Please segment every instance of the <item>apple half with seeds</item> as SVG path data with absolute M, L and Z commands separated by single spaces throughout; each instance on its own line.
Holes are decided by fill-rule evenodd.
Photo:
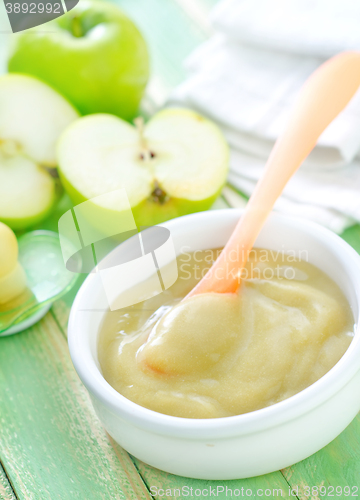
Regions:
M 125 188 L 137 226 L 154 225 L 179 216 L 208 209 L 218 196 L 226 180 L 229 161 L 229 153 L 228 146 L 220 130 L 214 123 L 195 112 L 184 108 L 168 108 L 159 112 L 144 126 L 141 119 L 137 119 L 135 127 L 115 116 L 104 114 L 91 115 L 79 119 L 64 132 L 58 141 L 57 154 L 60 178 L 73 203 L 77 204 L 95 197 L 121 188 Z M 121 211 L 112 198 L 102 197 L 102 209 L 111 211 L 112 217 L 117 210 Z
M 14 229 L 22 229 L 37 223 L 48 215 L 57 198 L 56 182 L 50 170 L 56 166 L 55 144 L 59 136 L 69 124 L 79 117 L 78 113 L 63 97 L 46 84 L 32 77 L 18 74 L 11 74 L 0 77 L 0 220 Z

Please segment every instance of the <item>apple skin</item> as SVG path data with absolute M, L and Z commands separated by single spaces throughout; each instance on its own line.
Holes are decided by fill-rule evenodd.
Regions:
M 40 222 L 44 219 L 49 216 L 52 211 L 54 205 L 51 205 L 47 211 L 36 215 L 36 216 L 29 217 L 20 219 L 16 218 L 17 219 L 9 218 L 1 218 L 1 222 L 6 224 L 12 229 L 16 231 L 18 230 L 22 230 L 30 228 Z
M 221 186 L 218 191 L 209 198 L 199 201 L 194 201 L 176 198 L 171 198 L 163 204 L 158 204 L 148 199 L 144 200 L 136 206 L 131 208 L 137 227 L 146 226 L 151 226 L 160 224 L 174 218 L 196 212 L 206 211 L 211 207 L 221 193 L 223 186 Z M 85 197 L 71 185 L 59 168 L 59 174 L 61 182 L 70 199 L 75 206 L 89 200 Z M 102 215 L 111 220 L 115 217 L 121 217 L 121 213 L 103 208 Z
M 47 210 L 44 211 L 35 215 L 21 218 L 11 218 L 1 217 L 0 221 L 9 226 L 12 230 L 16 231 L 23 230 L 27 230 L 31 228 L 48 217 L 53 211 L 56 205 L 59 201 L 64 192 L 63 188 L 60 183 L 54 180 L 54 187 L 52 197 L 52 203 L 48 206 Z
M 66 14 L 46 24 L 47 32 L 43 31 L 43 27 L 30 29 L 18 34 L 14 38 L 8 62 L 8 71 L 33 75 L 47 83 L 63 95 L 83 114 L 102 112 L 112 113 L 129 121 L 136 116 L 149 76 L 149 58 L 145 41 L 135 25 L 115 5 L 97 0 L 82 0 L 76 7 Z

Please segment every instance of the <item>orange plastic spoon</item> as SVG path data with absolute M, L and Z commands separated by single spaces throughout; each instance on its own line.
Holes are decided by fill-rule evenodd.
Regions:
M 287 183 L 314 147 L 319 137 L 329 124 L 345 107 L 353 96 L 360 85 L 360 52 L 344 52 L 332 58 L 320 66 L 309 78 L 304 85 L 296 102 L 286 129 L 276 142 L 265 167 L 264 172 L 255 189 L 247 205 L 244 213 L 219 257 L 212 267 L 187 297 L 203 293 L 215 292 L 220 293 L 235 293 L 240 285 L 240 276 L 254 243 L 274 205 Z M 228 258 L 235 250 L 240 259 L 235 262 Z

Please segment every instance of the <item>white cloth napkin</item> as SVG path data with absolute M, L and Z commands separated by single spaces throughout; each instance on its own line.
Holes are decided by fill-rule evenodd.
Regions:
M 188 79 L 174 91 L 170 99 L 170 104 L 179 104 L 194 108 L 218 122 L 222 128 L 232 150 L 230 182 L 247 195 L 251 194 L 274 142 L 286 125 L 287 118 L 297 94 L 307 77 L 324 61 L 324 57 L 349 47 L 360 47 L 360 31 L 353 21 L 354 9 L 349 11 L 346 24 L 342 10 L 341 19 L 349 29 L 339 29 L 332 38 L 339 2 L 320 0 L 223 0 L 215 9 L 212 16 L 215 27 L 222 32 L 216 34 L 192 54 L 186 63 L 190 74 Z M 320 137 L 318 144 L 285 191 L 276 208 L 281 211 L 313 219 L 339 232 L 356 221 L 360 221 L 360 164 L 355 159 L 360 147 L 360 90 L 348 106 Z M 312 19 L 312 14 L 320 20 L 323 10 L 327 14 L 316 30 L 316 23 L 303 24 L 305 19 Z M 326 10 L 325 3 L 333 7 Z M 360 15 L 360 1 L 358 9 Z
M 217 4 L 211 16 L 215 29 L 226 34 L 231 39 L 262 48 L 274 49 L 292 54 L 311 55 L 324 58 L 328 58 L 341 51 L 348 50 L 360 49 L 360 32 L 359 28 L 360 12 L 360 2 L 355 0 L 224 0 Z

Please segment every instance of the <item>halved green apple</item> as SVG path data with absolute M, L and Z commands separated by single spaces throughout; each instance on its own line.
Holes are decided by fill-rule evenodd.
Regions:
M 91 115 L 80 119 L 66 130 L 59 140 L 57 154 L 60 178 L 72 201 L 76 204 L 95 197 L 121 188 L 125 188 L 137 226 L 153 225 L 178 216 L 208 209 L 218 196 L 226 180 L 228 169 L 228 146 L 219 128 L 212 122 L 191 110 L 170 108 L 157 113 L 143 128 L 139 122 L 137 128 L 114 116 L 103 114 Z M 102 197 L 102 209 L 116 212 L 113 198 Z
M 56 183 L 49 169 L 56 166 L 55 145 L 58 138 L 65 128 L 79 116 L 76 110 L 59 94 L 46 84 L 32 77 L 18 74 L 12 74 L 0 77 L 0 219 L 14 229 L 21 229 L 37 223 L 49 213 L 56 199 Z

